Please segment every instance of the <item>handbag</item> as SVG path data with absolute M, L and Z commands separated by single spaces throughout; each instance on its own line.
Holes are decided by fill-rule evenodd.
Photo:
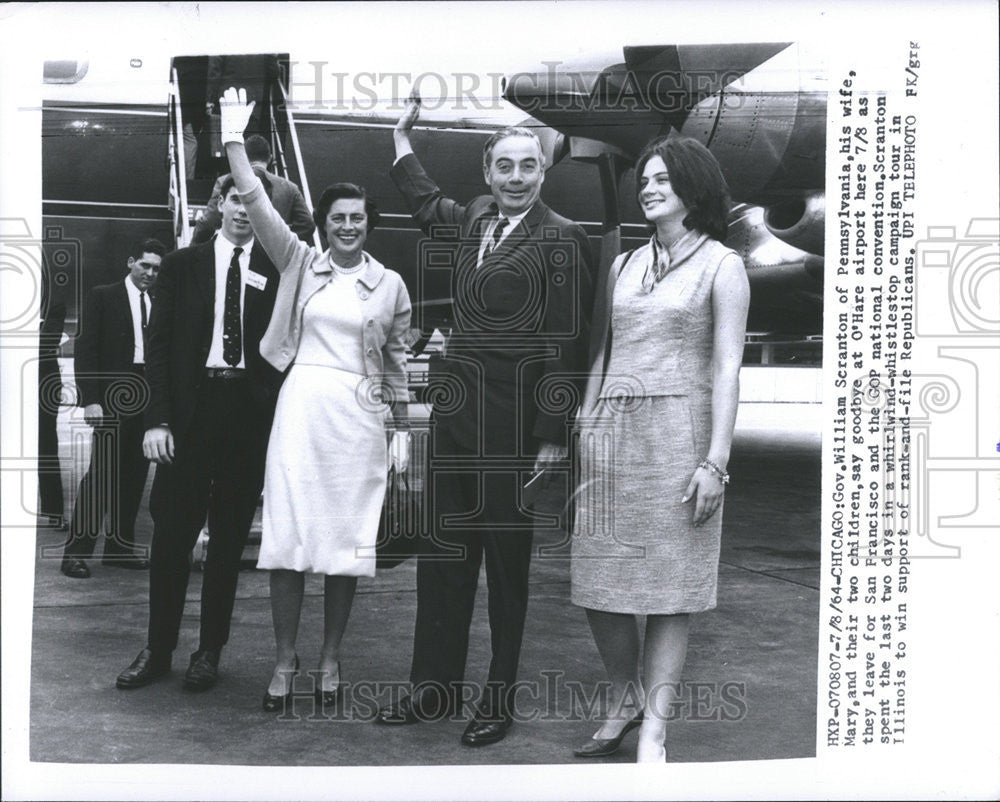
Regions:
M 418 554 L 421 539 L 427 536 L 428 529 L 426 525 L 423 492 L 411 489 L 408 475 L 397 473 L 394 467 L 390 467 L 387 478 L 386 490 L 375 549 L 377 569 L 386 569 L 395 567 Z

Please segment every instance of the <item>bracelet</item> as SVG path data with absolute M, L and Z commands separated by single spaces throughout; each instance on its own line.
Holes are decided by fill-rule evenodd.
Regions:
M 706 458 L 697 467 L 705 469 L 711 472 L 720 480 L 723 485 L 728 485 L 730 480 L 728 472 L 724 471 L 716 464 Z

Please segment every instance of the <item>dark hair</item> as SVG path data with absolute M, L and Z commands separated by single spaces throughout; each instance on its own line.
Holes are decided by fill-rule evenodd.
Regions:
M 340 182 L 330 186 L 325 189 L 315 207 L 313 214 L 313 219 L 321 235 L 325 240 L 326 219 L 334 202 L 341 199 L 358 199 L 364 201 L 367 218 L 367 232 L 370 233 L 379 223 L 380 217 L 377 205 L 364 188 L 350 182 Z
M 129 254 L 131 258 L 140 259 L 144 253 L 152 253 L 163 257 L 167 252 L 167 248 L 160 240 L 153 238 L 148 238 L 138 241 L 134 244 Z
M 715 156 L 703 145 L 695 139 L 687 137 L 662 137 L 651 142 L 645 146 L 636 163 L 635 171 L 638 197 L 638 188 L 645 165 L 653 156 L 661 156 L 666 166 L 672 189 L 689 211 L 682 222 L 686 228 L 700 231 L 721 242 L 726 238 L 731 201 L 728 186 Z
M 220 188 L 220 204 L 225 200 L 229 193 L 235 186 L 235 180 L 231 174 L 227 174 L 224 178 Z M 272 185 L 270 181 L 263 170 L 259 168 L 254 168 L 254 172 L 260 180 L 266 194 L 269 199 L 272 197 Z
M 246 155 L 251 162 L 261 162 L 270 163 L 272 156 L 270 145 L 264 137 L 258 134 L 254 134 L 247 137 L 244 144 Z
M 521 126 L 511 126 L 499 130 L 493 133 L 487 140 L 484 146 L 483 155 L 483 165 L 487 170 L 491 164 L 492 152 L 498 142 L 504 139 L 512 137 L 525 137 L 534 140 L 537 146 L 540 156 L 541 167 L 544 168 L 546 159 L 541 142 L 537 134 L 529 128 Z

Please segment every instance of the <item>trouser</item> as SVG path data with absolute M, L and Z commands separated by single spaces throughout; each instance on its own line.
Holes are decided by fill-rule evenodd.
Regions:
M 108 523 L 108 532 L 103 555 L 133 554 L 136 548 L 134 530 L 149 467 L 142 450 L 144 427 L 141 415 L 122 416 L 116 421 L 107 421 L 94 427 L 89 468 L 80 483 L 75 501 L 70 529 L 70 538 L 64 550 L 64 559 L 89 557 L 93 555 L 106 516 Z
M 150 564 L 150 614 L 147 647 L 156 653 L 170 653 L 176 647 L 190 572 L 190 555 L 207 515 L 210 534 L 204 568 L 201 598 L 200 649 L 220 649 L 228 640 L 241 558 L 263 484 L 263 471 L 269 422 L 251 402 L 246 389 L 247 378 L 204 380 L 194 423 L 183 439 L 176 439 L 174 463 L 158 466 L 150 501 L 154 525 Z
M 417 610 L 411 678 L 415 688 L 424 682 L 455 689 L 464 677 L 471 621 L 481 565 L 485 557 L 488 590 L 488 611 L 491 633 L 492 657 L 481 707 L 487 715 L 509 715 L 511 687 L 516 679 L 528 599 L 528 580 L 532 542 L 532 521 L 517 509 L 520 472 L 514 469 L 489 470 L 489 462 L 481 460 L 463 468 L 446 467 L 438 455 L 461 455 L 464 451 L 446 431 L 436 430 L 430 477 L 430 494 L 434 539 L 422 543 L 417 569 Z

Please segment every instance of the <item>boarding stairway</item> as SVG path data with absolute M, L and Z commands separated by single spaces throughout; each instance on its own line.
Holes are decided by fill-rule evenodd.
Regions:
M 216 178 L 187 179 L 183 115 L 177 71 L 173 68 L 171 75 L 168 116 L 170 129 L 168 142 L 169 190 L 168 205 L 172 214 L 175 246 L 181 248 L 190 245 L 196 224 L 205 210 Z M 273 101 L 268 103 L 269 125 L 269 142 L 274 161 L 269 169 L 283 178 L 293 180 L 285 148 L 283 132 L 287 131 L 297 172 L 298 182 L 310 213 L 313 208 L 293 111 L 288 106 L 287 89 L 279 80 L 272 85 L 272 96 L 280 95 L 280 106 Z M 213 152 L 213 157 L 224 162 L 224 154 L 220 144 Z M 320 248 L 319 236 L 314 232 L 314 244 Z

